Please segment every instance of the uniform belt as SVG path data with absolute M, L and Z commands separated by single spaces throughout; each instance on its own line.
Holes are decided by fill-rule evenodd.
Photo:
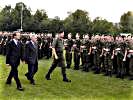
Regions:
M 65 43 L 64 46 L 68 46 L 69 45 Z
M 114 50 L 119 51 L 122 50 L 120 49 L 122 48 L 118 48 Z
M 129 50 L 128 52 L 131 53 L 133 53 L 133 50 Z
M 105 48 L 104 51 L 109 52 L 110 50 L 111 49 Z
M 92 49 L 97 49 L 97 47 L 92 47 Z
M 74 44 L 73 47 L 76 47 L 78 45 Z
M 82 49 L 85 50 L 87 50 L 87 48 Z
M 81 46 L 82 49 L 83 47 L 83 49 L 87 47 L 85 46 Z

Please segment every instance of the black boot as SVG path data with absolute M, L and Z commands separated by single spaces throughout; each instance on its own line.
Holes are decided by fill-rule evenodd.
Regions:
M 64 74 L 63 77 L 63 81 L 66 82 L 71 82 L 71 80 L 69 80 L 66 76 L 66 74 Z
M 79 70 L 79 66 L 74 66 L 74 70 Z
M 124 79 L 124 74 L 121 74 L 121 79 Z
M 133 80 L 133 75 L 130 75 L 129 80 Z
M 96 67 L 96 69 L 94 73 L 95 74 L 100 74 L 100 68 L 98 67 Z
M 112 77 L 112 72 L 110 71 L 108 72 L 110 77 Z
M 86 71 L 85 65 L 84 64 L 82 71 Z
M 106 71 L 104 75 L 104 76 L 108 76 L 109 74 L 107 70 Z
M 86 64 L 86 72 L 89 72 L 90 70 L 90 65 L 88 64 Z
M 45 77 L 47 80 L 51 80 L 50 75 L 55 68 L 56 68 L 55 65 L 52 64 L 48 72 Z
M 89 68 L 85 68 L 87 69 L 84 71 L 89 72 Z
M 51 80 L 50 75 L 51 74 L 48 74 L 44 77 L 48 80 Z
M 121 72 L 117 73 L 116 78 L 120 78 L 121 76 L 120 77 L 120 73 Z
M 70 69 L 70 64 L 67 64 L 66 68 Z

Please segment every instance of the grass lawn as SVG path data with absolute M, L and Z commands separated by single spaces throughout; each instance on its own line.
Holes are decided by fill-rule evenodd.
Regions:
M 52 80 L 48 81 L 44 78 L 44 77 L 48 70 L 52 62 L 51 58 L 50 60 L 43 59 L 39 61 L 39 69 L 36 75 L 35 76 L 36 84 L 35 86 L 31 85 L 24 75 L 27 71 L 27 65 L 22 63 L 19 67 L 19 77 L 22 84 L 25 89 L 26 90 L 22 92 L 16 90 L 16 85 L 14 79 L 12 80 L 12 84 L 11 86 L 5 85 L 5 82 L 10 70 L 10 67 L 5 66 L 5 57 L 1 56 L 0 57 L 0 100 L 48 100 L 96 100 L 133 100 L 133 81 L 129 81 L 128 79 L 121 80 L 114 77 L 106 77 L 101 74 L 99 75 L 93 74 L 92 72 L 88 72 L 76 71 L 72 69 L 67 70 L 67 76 L 73 81 L 70 83 L 64 83 L 62 80 L 61 71 L 59 67 L 57 67 L 51 76 Z

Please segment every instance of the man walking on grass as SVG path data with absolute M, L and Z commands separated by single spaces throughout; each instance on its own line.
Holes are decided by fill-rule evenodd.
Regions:
M 18 67 L 20 63 L 20 58 L 23 62 L 22 46 L 21 42 L 19 42 L 20 37 L 20 33 L 18 32 L 14 32 L 13 35 L 13 39 L 12 40 L 8 42 L 7 46 L 6 59 L 6 64 L 10 66 L 11 66 L 11 70 L 7 79 L 6 84 L 11 85 L 12 78 L 14 78 L 16 82 L 17 86 L 17 88 L 19 91 L 23 91 L 23 89 L 21 85 L 20 81 L 18 77 Z
M 62 31 L 61 30 L 58 34 L 58 38 L 53 41 L 52 48 L 53 53 L 54 57 L 53 63 L 52 64 L 48 72 L 45 77 L 47 80 L 51 80 L 50 75 L 57 66 L 57 64 L 60 68 L 61 67 L 63 79 L 64 82 L 70 82 L 72 81 L 68 79 L 66 75 L 66 70 L 63 53 L 63 46 L 64 48 L 63 42 L 64 32 Z

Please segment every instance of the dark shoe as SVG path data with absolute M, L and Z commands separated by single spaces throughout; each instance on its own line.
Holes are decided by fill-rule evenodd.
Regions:
M 109 71 L 106 70 L 105 74 L 103 75 L 105 76 L 109 76 Z
M 129 80 L 133 80 L 133 78 L 129 78 Z
M 90 69 L 88 67 L 84 69 L 86 70 L 84 71 L 89 72 Z
M 129 78 L 129 80 L 133 80 L 133 75 L 130 75 Z
M 6 84 L 8 85 L 12 85 L 10 84 L 12 83 L 7 81 Z
M 36 85 L 34 81 L 32 82 L 31 80 L 30 84 L 35 85 Z
M 67 79 L 63 79 L 64 82 L 71 82 L 71 80 Z
M 96 70 L 96 67 L 94 66 L 93 65 L 91 70 L 94 71 Z
M 107 73 L 105 73 L 104 76 L 109 76 L 109 74 Z
M 79 70 L 79 68 L 74 68 L 74 70 Z
M 27 73 L 25 75 L 28 80 L 30 80 L 30 79 Z
M 65 67 L 68 69 L 70 69 L 70 67 Z
M 113 72 L 109 71 L 109 76 L 112 77 L 112 73 Z
M 68 64 L 67 63 L 66 68 L 70 69 L 70 64 Z
M 121 77 L 119 72 L 116 76 L 116 78 L 120 78 Z
M 124 75 L 121 75 L 121 79 L 124 79 Z
M 23 91 L 25 90 L 21 87 L 17 87 L 17 90 L 22 91 Z
M 94 74 L 100 74 L 100 72 L 99 71 L 95 71 Z
M 46 75 L 45 77 L 47 80 L 51 80 L 50 75 Z
M 82 71 L 87 71 L 84 69 L 82 69 Z
M 96 74 L 100 74 L 100 70 L 97 70 L 93 73 Z

